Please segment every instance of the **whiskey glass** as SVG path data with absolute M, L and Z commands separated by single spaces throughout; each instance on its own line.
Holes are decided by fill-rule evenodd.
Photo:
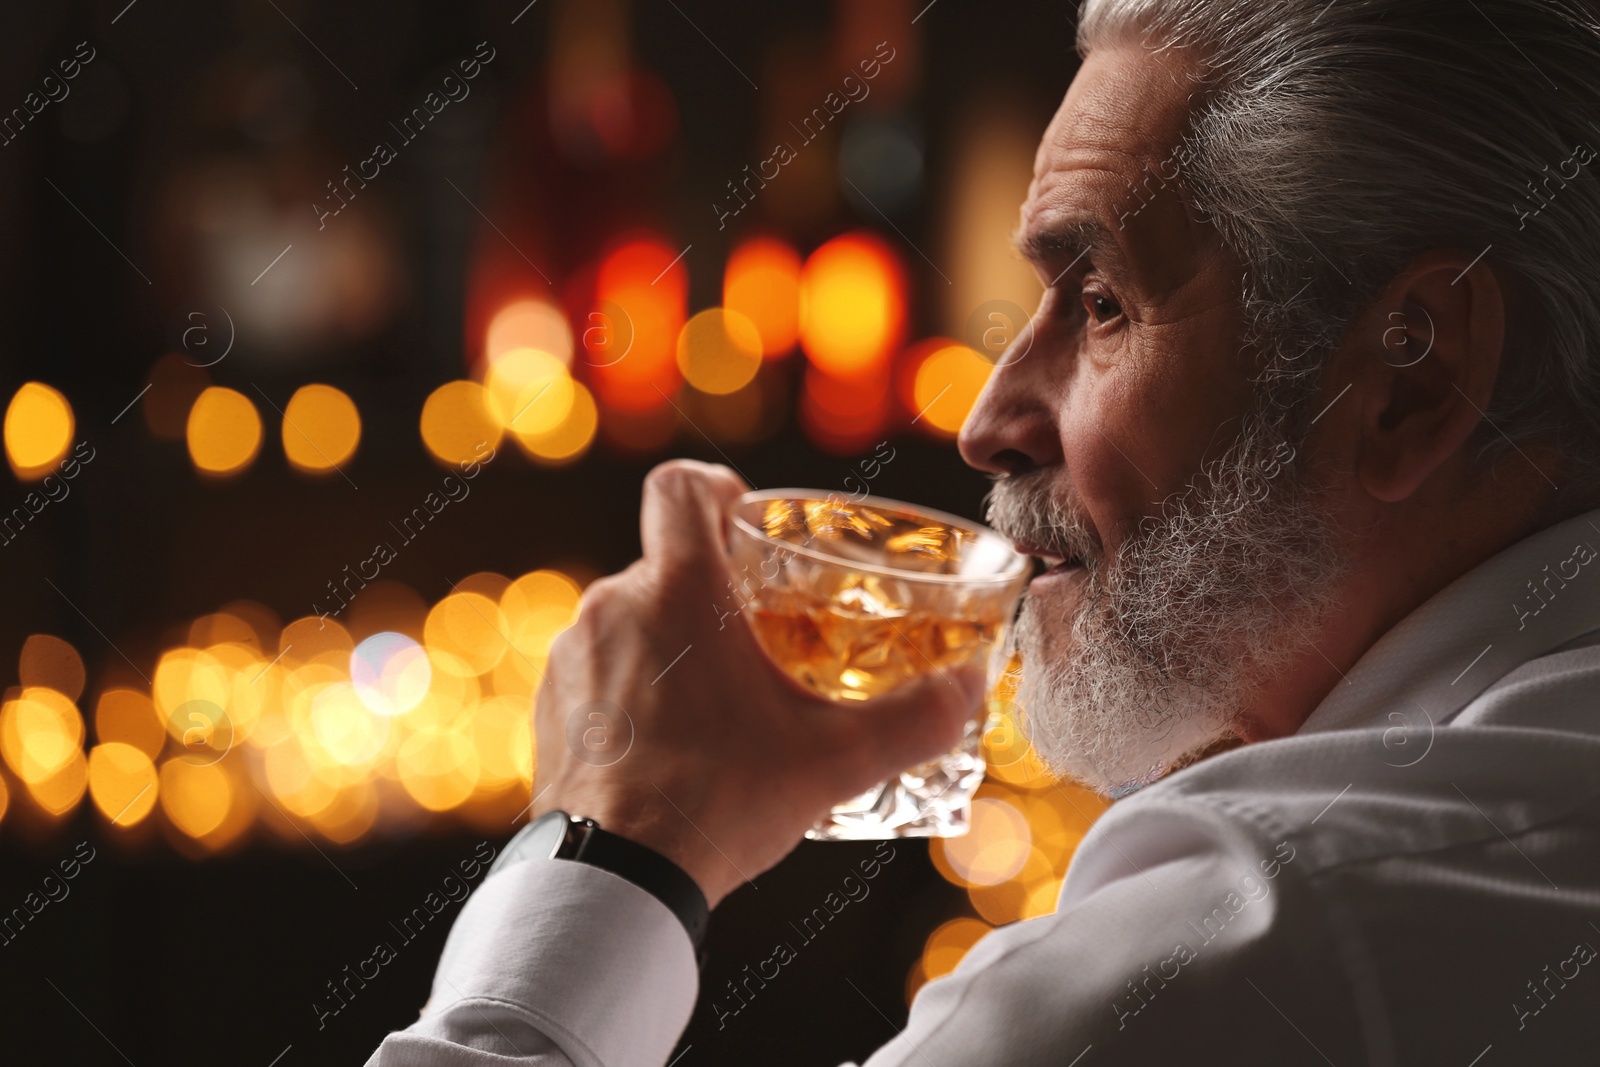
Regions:
M 994 530 L 945 513 L 893 500 L 804 489 L 777 489 L 747 493 L 731 505 L 729 548 L 734 574 L 729 590 L 766 653 L 789 675 L 820 696 L 846 702 L 870 699 L 925 674 L 971 661 L 983 668 L 988 688 L 999 682 L 1009 660 L 1009 640 L 1017 603 L 1029 577 L 1030 561 Z M 975 711 L 960 742 L 952 750 L 840 804 L 805 836 L 814 840 L 864 840 L 919 836 L 957 836 L 967 831 L 972 797 L 985 772 L 980 749 L 988 701 Z

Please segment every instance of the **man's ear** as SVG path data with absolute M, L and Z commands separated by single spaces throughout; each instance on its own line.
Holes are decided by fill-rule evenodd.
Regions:
M 1347 343 L 1346 364 L 1362 399 L 1355 464 L 1359 483 L 1372 498 L 1389 503 L 1405 500 L 1461 448 L 1485 416 L 1500 371 L 1507 310 L 1503 292 L 1490 264 L 1461 254 L 1435 250 L 1410 261 L 1355 325 Z

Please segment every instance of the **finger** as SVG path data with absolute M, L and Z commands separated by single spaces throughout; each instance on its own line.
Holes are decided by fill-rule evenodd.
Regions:
M 987 688 L 985 675 L 980 665 L 969 663 L 932 672 L 867 702 L 839 708 L 839 714 L 853 718 L 852 740 L 859 748 L 860 790 L 905 770 L 947 752 L 959 743 L 968 724 L 981 712 Z
M 641 519 L 641 536 L 645 559 L 661 567 L 699 569 L 712 562 L 721 567 L 725 552 L 723 545 L 724 517 L 727 507 L 750 487 L 727 467 L 678 458 L 658 465 L 645 478 Z

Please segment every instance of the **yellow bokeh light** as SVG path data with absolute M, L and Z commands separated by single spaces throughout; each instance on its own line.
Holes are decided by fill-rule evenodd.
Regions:
M 174 758 L 165 762 L 160 769 L 159 778 L 160 803 L 167 817 L 176 828 L 191 838 L 202 838 L 222 826 L 234 802 L 234 784 L 228 773 L 216 764 L 192 763 L 183 758 Z
M 75 756 L 81 758 L 84 735 L 83 720 L 75 705 L 62 694 L 43 687 L 29 687 L 22 689 L 19 696 L 0 705 L 0 754 L 14 773 L 30 786 L 42 782 L 66 768 Z
M 60 816 L 74 809 L 83 796 L 87 781 L 87 762 L 81 748 L 73 748 L 67 762 L 51 775 L 40 780 L 28 783 L 29 793 L 38 806 L 52 816 Z
M 262 676 L 269 662 L 258 655 L 252 645 L 229 642 L 210 646 L 204 650 L 222 669 L 227 683 L 226 697 L 222 703 L 228 721 L 214 725 L 215 733 L 208 744 L 218 753 L 235 740 L 248 737 L 260 715 L 272 688 Z
M 263 764 L 268 786 L 288 813 L 304 818 L 315 815 L 334 801 L 338 791 L 336 783 L 317 773 L 317 767 L 302 744 L 295 740 L 288 740 L 268 750 Z
M 919 421 L 946 434 L 957 433 L 975 404 L 994 366 L 977 352 L 963 345 L 951 345 L 931 353 L 916 370 L 913 389 L 914 402 L 920 415 Z
M 378 714 L 393 716 L 409 712 L 421 702 L 428 692 L 435 673 L 427 650 L 405 635 L 393 632 L 381 632 L 366 639 L 350 654 L 348 670 L 356 693 L 365 706 Z
M 569 462 L 581 456 L 593 441 L 598 427 L 598 409 L 592 393 L 583 383 L 574 380 L 570 382 L 572 391 L 570 407 L 560 424 L 547 432 L 532 434 L 516 434 L 515 439 L 526 454 L 538 461 L 554 464 Z
M 998 926 L 1023 919 L 1029 893 L 1032 887 L 1057 876 L 1052 858 L 1037 847 L 1031 847 L 1023 857 L 1023 861 L 1008 878 L 988 884 L 973 884 L 968 887 L 968 897 L 977 913 L 987 921 Z
M 354 454 L 360 440 L 361 422 L 358 410 L 348 395 L 336 388 L 321 384 L 310 384 L 301 387 L 293 394 L 284 410 L 282 429 L 282 441 L 287 459 L 297 469 L 311 473 L 332 472 Z
M 767 238 L 755 238 L 742 244 L 730 254 L 725 271 L 723 305 L 745 315 L 759 331 L 762 349 L 768 358 L 783 354 L 793 347 L 798 335 L 799 287 L 801 262 L 796 252 L 783 242 Z
M 432 726 L 412 734 L 400 747 L 396 759 L 402 785 L 415 801 L 425 809 L 438 812 L 456 808 L 471 795 L 478 781 L 480 769 L 476 748 L 464 732 Z
M 761 335 L 750 319 L 740 312 L 723 308 L 710 308 L 693 315 L 679 332 L 676 350 L 677 363 L 685 379 L 695 388 L 712 395 L 723 395 L 737 391 L 752 380 L 760 367 L 763 353 Z
M 973 801 L 969 831 L 965 836 L 937 839 L 943 858 L 965 886 L 991 886 L 1010 879 L 1021 871 L 1030 854 L 1032 835 L 1025 817 L 1016 806 L 999 797 L 981 795 Z
M 309 822 L 327 839 L 338 845 L 351 844 L 361 837 L 375 824 L 380 806 L 378 792 L 370 782 L 361 780 L 339 789 L 328 803 L 307 817 Z
M 233 681 L 226 667 L 209 652 L 186 647 L 166 651 L 158 661 L 153 678 L 152 693 L 153 702 L 173 740 L 199 754 L 208 749 L 221 749 L 231 742 L 232 725 L 226 711 L 232 695 Z
M 815 251 L 804 265 L 800 287 L 800 337 L 805 351 L 817 368 L 831 375 L 849 378 L 885 361 L 891 349 L 898 341 L 905 315 L 904 283 L 896 259 L 880 241 L 870 235 L 848 234 L 829 241 Z
M 379 826 L 416 829 L 437 812 L 474 827 L 489 827 L 524 806 L 536 763 L 531 714 L 551 640 L 575 620 L 583 589 L 574 578 L 555 570 L 537 570 L 513 579 L 489 571 L 469 575 L 405 631 L 379 630 L 357 644 L 339 623 L 307 616 L 282 626 L 271 613 L 242 617 L 237 602 L 187 625 L 188 644 L 164 649 L 151 672 L 150 691 L 114 686 L 96 695 L 93 748 L 84 752 L 85 723 L 72 699 L 53 685 L 81 690 L 81 660 L 64 641 L 36 634 L 22 660 L 25 683 L 0 704 L 0 755 L 41 812 L 61 817 L 89 797 L 101 817 L 124 829 L 144 822 L 159 807 L 168 823 L 195 843 L 183 851 L 217 852 L 244 838 L 256 821 L 288 843 L 314 831 L 337 846 L 353 844 Z M 1064 816 L 1042 809 L 1041 818 L 1061 837 Z M 10 799 L 0 779 L 0 818 Z M 239 757 L 226 758 L 240 741 L 250 744 Z M 1023 879 L 1019 891 L 1033 891 L 1034 881 Z M 1035 798 L 1008 794 L 1018 804 Z
M 445 464 L 457 464 L 480 459 L 501 442 L 504 429 L 486 388 L 474 381 L 458 380 L 445 383 L 431 393 L 424 404 L 420 420 L 421 436 L 430 453 Z
M 525 665 L 532 663 L 542 664 L 555 637 L 576 619 L 581 591 L 575 581 L 559 572 L 542 569 L 520 577 L 509 586 L 501 598 L 501 608 L 507 623 L 513 658 L 518 658 Z
M 289 622 L 281 631 L 278 650 L 282 657 L 280 663 L 291 665 L 305 664 L 322 654 L 337 653 L 347 657 L 356 645 L 347 628 L 334 619 L 315 616 L 305 616 Z
M 531 782 L 533 766 L 531 723 L 532 701 L 526 698 L 500 696 L 479 705 L 472 719 L 473 737 L 478 753 L 482 784 L 492 788 L 502 788 L 511 784 Z
M 922 962 L 922 970 L 928 981 L 952 972 L 963 957 L 985 936 L 994 929 L 979 919 L 960 917 L 944 923 L 932 932 L 926 942 Z
M 144 819 L 156 805 L 158 791 L 156 770 L 149 756 L 138 748 L 125 743 L 109 742 L 95 746 L 88 756 L 88 788 L 96 807 L 115 825 L 125 827 L 134 825 Z
M 1040 917 L 1055 913 L 1064 878 L 1056 877 L 1042 879 L 1033 883 L 1027 891 L 1019 918 L 1024 919 Z
M 487 360 L 492 363 L 514 349 L 531 348 L 553 355 L 565 365 L 570 365 L 573 357 L 573 336 L 565 316 L 560 309 L 544 301 L 536 299 L 522 299 L 508 304 L 495 314 L 487 330 L 485 352 Z
M 186 434 L 189 453 L 196 467 L 209 474 L 226 475 L 238 472 L 249 466 L 258 453 L 262 438 L 262 424 L 256 408 L 246 395 L 218 385 L 204 390 L 196 399 L 187 419 Z
M 10 798 L 10 792 L 2 775 L 0 777 L 0 820 L 3 820 L 5 813 L 9 810 Z
M 188 632 L 188 643 L 195 648 L 226 643 L 238 643 L 252 646 L 258 651 L 263 647 L 259 636 L 247 621 L 227 612 L 219 612 L 199 617 L 190 624 Z
M 71 405 L 58 390 L 39 382 L 28 382 L 21 386 L 11 400 L 5 414 L 3 435 L 8 461 L 18 477 L 24 480 L 35 480 L 43 477 L 66 455 L 76 426 Z
M 474 674 L 480 675 L 491 671 L 505 654 L 507 647 L 505 620 L 497 603 L 482 594 L 462 592 L 452 594 L 439 601 L 428 615 L 424 629 L 424 641 L 431 647 L 449 653 Z
M 390 732 L 390 724 L 387 718 L 375 715 L 369 710 L 351 685 L 340 683 L 324 687 L 311 701 L 310 720 L 313 734 L 322 751 L 339 764 L 351 767 L 367 767 L 382 754 Z
M 95 736 L 100 743 L 117 742 L 133 746 L 153 759 L 159 754 L 166 740 L 166 731 L 164 722 L 147 695 L 130 689 L 117 688 L 105 691 L 99 697 L 95 712 Z
M 24 687 L 33 686 L 48 687 L 75 701 L 82 695 L 86 676 L 83 660 L 72 646 L 63 639 L 46 634 L 33 634 L 25 641 L 19 659 L 19 680 Z
M 546 352 L 530 348 L 518 348 L 501 355 L 490 364 L 486 382 L 492 412 L 498 422 L 520 436 L 547 433 L 559 427 L 571 410 L 574 400 L 575 384 L 563 362 Z

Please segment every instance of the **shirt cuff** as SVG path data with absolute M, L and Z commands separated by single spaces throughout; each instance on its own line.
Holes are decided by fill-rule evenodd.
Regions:
M 529 1023 L 562 1049 L 574 1063 L 658 1066 L 665 1062 L 691 1016 L 697 996 L 698 972 L 694 949 L 680 920 L 651 893 L 608 871 L 582 863 L 558 859 L 533 859 L 520 862 L 487 879 L 467 902 L 450 933 L 435 976 L 427 1015 L 460 1014 L 460 1008 L 482 1000 L 527 1016 Z

